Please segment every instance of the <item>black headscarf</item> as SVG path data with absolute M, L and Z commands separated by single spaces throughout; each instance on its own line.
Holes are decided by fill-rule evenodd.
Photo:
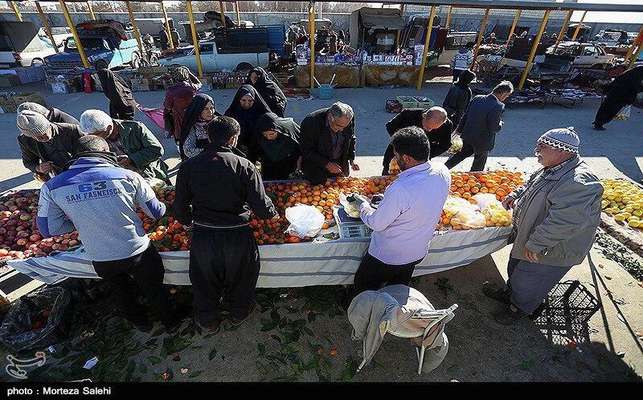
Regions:
M 456 85 L 464 87 L 468 87 L 475 78 L 475 74 L 468 70 L 464 70 L 460 75 L 457 80 Z
M 199 121 L 202 112 L 210 101 L 215 106 L 213 98 L 206 94 L 198 93 L 193 98 L 189 106 L 185 109 L 183 123 L 180 138 L 180 142 L 183 143 L 187 137 L 195 123 Z M 221 114 L 215 111 L 214 116 L 219 116 Z
M 287 102 L 287 98 L 277 84 L 268 78 L 266 71 L 260 67 L 256 67 L 247 75 L 246 84 L 250 84 L 255 87 L 272 111 L 279 116 L 283 117 Z M 252 84 L 251 77 L 252 73 L 257 74 L 257 80 L 255 84 Z
M 129 86 L 124 80 L 112 71 L 106 68 L 104 69 L 98 70 L 97 74 L 101 83 L 101 86 L 106 97 L 109 99 L 110 103 L 119 108 L 123 108 L 132 107 L 136 104 L 132 94 L 131 88 Z
M 299 147 L 300 129 L 299 125 L 290 118 L 281 118 L 273 113 L 268 113 L 263 115 L 258 119 L 255 127 L 257 141 L 263 155 L 272 161 L 280 161 L 292 155 L 293 153 L 298 152 Z M 278 133 L 277 139 L 272 140 L 267 139 L 261 134 L 266 131 L 274 131 Z

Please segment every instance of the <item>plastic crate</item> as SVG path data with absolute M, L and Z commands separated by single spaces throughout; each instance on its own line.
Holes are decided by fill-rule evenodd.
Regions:
M 340 239 L 366 239 L 370 238 L 372 230 L 365 225 L 360 219 L 356 219 L 351 217 L 347 214 L 342 206 L 333 208 L 333 215 L 339 229 L 339 233 Z
M 582 285 L 577 281 L 566 281 L 557 284 L 549 293 L 545 301 L 545 306 L 542 317 L 546 318 L 552 325 L 566 325 L 570 324 L 575 325 L 585 324 L 601 307 L 601 303 Z

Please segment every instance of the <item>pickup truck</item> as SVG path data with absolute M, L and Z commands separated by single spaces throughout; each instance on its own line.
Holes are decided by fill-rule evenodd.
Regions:
M 219 53 L 215 41 L 200 43 L 199 49 L 204 72 L 231 71 L 240 71 L 249 70 L 255 67 L 259 66 L 266 67 L 269 63 L 269 51 L 262 52 L 228 53 Z M 193 46 L 186 48 L 178 55 L 163 58 L 159 60 L 159 65 L 173 65 L 178 64 L 183 65 L 195 72 L 197 71 L 196 61 Z
M 561 42 L 554 53 L 554 46 L 549 47 L 546 52 L 544 61 L 540 68 L 566 72 L 573 68 L 609 69 L 614 66 L 615 62 L 616 56 L 612 54 L 607 54 L 603 46 L 589 43 L 567 42 Z
M 135 68 L 141 65 L 141 58 L 136 40 L 132 35 L 132 31 L 126 31 L 120 23 L 113 21 L 102 23 L 84 23 L 77 26 L 78 35 L 88 58 L 89 63 L 97 69 L 104 68 L 111 68 L 128 64 Z M 64 43 L 64 51 L 47 57 L 44 59 L 45 68 L 48 74 L 56 74 L 83 66 L 74 38 L 70 37 Z M 113 29 L 114 25 L 121 29 Z

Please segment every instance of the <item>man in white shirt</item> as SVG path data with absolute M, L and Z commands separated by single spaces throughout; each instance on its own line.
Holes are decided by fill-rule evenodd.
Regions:
M 391 139 L 396 161 L 402 171 L 397 180 L 386 189 L 383 199 L 376 210 L 363 197 L 359 197 L 361 220 L 373 230 L 368 251 L 362 260 L 354 279 L 354 295 L 366 290 L 377 290 L 383 286 L 398 284 L 409 285 L 415 266 L 425 257 L 449 191 L 451 177 L 448 169 L 442 164 L 429 161 L 430 145 L 426 134 L 419 127 L 409 127 L 398 130 Z

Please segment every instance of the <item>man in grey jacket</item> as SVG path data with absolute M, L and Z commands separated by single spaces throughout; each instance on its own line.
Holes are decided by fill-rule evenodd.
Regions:
M 456 130 L 456 134 L 460 133 L 463 143 L 462 149 L 447 160 L 446 166 L 451 169 L 469 156 L 474 155 L 474 159 L 471 171 L 480 171 L 484 170 L 488 154 L 495 146 L 495 136 L 501 129 L 503 125 L 501 118 L 504 107 L 504 101 L 512 94 L 514 89 L 512 83 L 508 81 L 503 81 L 497 85 L 489 95 L 478 95 L 472 99 Z
M 578 154 L 579 138 L 572 128 L 556 128 L 548 131 L 538 139 L 535 152 L 539 162 L 544 167 L 532 175 L 526 184 L 509 194 L 503 202 L 504 207 L 514 209 L 512 234 L 513 246 L 508 266 L 508 280 L 506 289 L 497 289 L 485 282 L 483 292 L 488 296 L 509 305 L 504 311 L 493 316 L 498 323 L 508 325 L 521 318 L 534 313 L 552 288 L 574 265 L 580 264 L 590 250 L 600 221 L 601 203 L 603 189 L 598 179 Z

